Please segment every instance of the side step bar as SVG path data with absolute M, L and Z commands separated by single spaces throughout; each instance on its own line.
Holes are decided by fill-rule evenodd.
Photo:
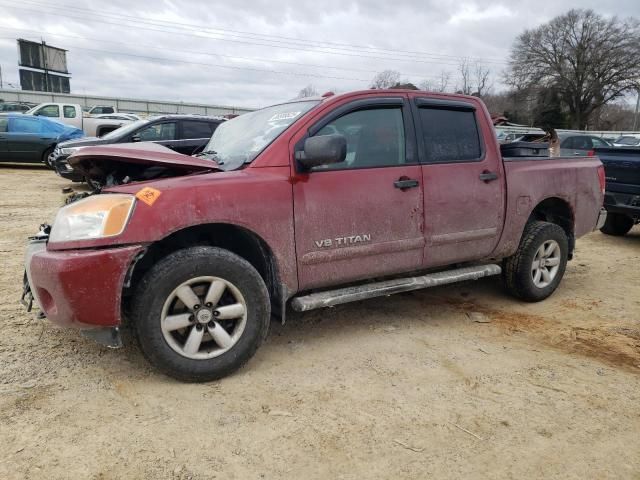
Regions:
M 485 265 L 468 267 L 428 274 L 421 276 L 389 280 L 320 292 L 294 298 L 291 303 L 293 309 L 300 312 L 326 307 L 382 296 L 408 291 L 448 284 L 469 280 L 475 280 L 485 277 L 500 274 L 502 270 L 499 265 L 491 264 Z

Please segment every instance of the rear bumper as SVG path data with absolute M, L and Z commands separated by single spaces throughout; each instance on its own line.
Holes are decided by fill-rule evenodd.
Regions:
M 87 329 L 103 327 L 115 327 L 121 324 L 121 297 L 126 274 L 134 258 L 144 247 L 139 245 L 96 250 L 48 251 L 43 241 L 38 245 L 29 244 L 25 264 L 28 280 L 36 302 L 46 317 L 59 326 Z
M 640 195 L 625 193 L 606 191 L 604 201 L 604 206 L 609 213 L 619 213 L 627 215 L 637 220 L 640 220 Z

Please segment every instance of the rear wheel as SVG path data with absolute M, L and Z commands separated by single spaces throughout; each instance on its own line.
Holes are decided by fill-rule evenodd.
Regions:
M 606 220 L 603 226 L 600 230 L 604 234 L 616 236 L 622 236 L 629 232 L 634 224 L 634 220 L 630 217 L 623 214 L 617 213 L 608 213 Z
M 238 369 L 251 358 L 266 336 L 270 317 L 270 304 L 266 286 L 255 268 L 244 259 L 228 251 L 213 247 L 193 247 L 170 254 L 153 267 L 145 276 L 136 290 L 132 310 L 137 336 L 143 352 L 152 364 L 169 376 L 185 381 L 208 381 L 223 377 Z
M 547 222 L 537 221 L 527 224 L 517 252 L 503 262 L 503 280 L 507 290 L 513 295 L 523 300 L 533 302 L 545 299 L 555 291 L 564 274 L 568 257 L 568 242 L 566 232 L 558 225 Z

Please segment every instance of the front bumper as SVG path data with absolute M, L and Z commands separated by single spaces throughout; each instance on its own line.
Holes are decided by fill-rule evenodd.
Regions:
M 54 168 L 57 174 L 62 177 L 66 179 L 70 180 L 74 182 L 79 182 L 83 181 L 83 176 L 73 169 L 69 164 L 67 160 L 68 155 L 64 155 L 60 153 L 57 150 L 53 152 L 49 158 L 49 161 Z
M 48 250 L 46 241 L 32 240 L 28 246 L 25 261 L 26 277 L 35 302 L 46 317 L 59 326 L 87 329 L 110 327 L 117 327 L 121 322 L 121 297 L 126 274 L 135 257 L 145 247 L 138 245 L 107 249 L 56 251 Z

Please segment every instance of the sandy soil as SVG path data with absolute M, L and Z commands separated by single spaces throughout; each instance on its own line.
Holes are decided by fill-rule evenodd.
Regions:
M 4 168 L 0 170 L 0 444 L 0 479 L 80 478 L 266 479 L 461 478 L 640 478 L 640 228 L 620 239 L 594 233 L 580 240 L 562 285 L 552 298 L 534 305 L 520 303 L 506 296 L 495 279 L 383 298 L 290 317 L 286 326 L 274 325 L 268 341 L 244 370 L 220 382 L 201 385 L 184 385 L 153 372 L 131 341 L 121 350 L 107 350 L 71 331 L 61 330 L 26 313 L 19 303 L 24 243 L 42 221 L 50 221 L 62 198 L 60 188 L 68 184 L 47 170 Z

